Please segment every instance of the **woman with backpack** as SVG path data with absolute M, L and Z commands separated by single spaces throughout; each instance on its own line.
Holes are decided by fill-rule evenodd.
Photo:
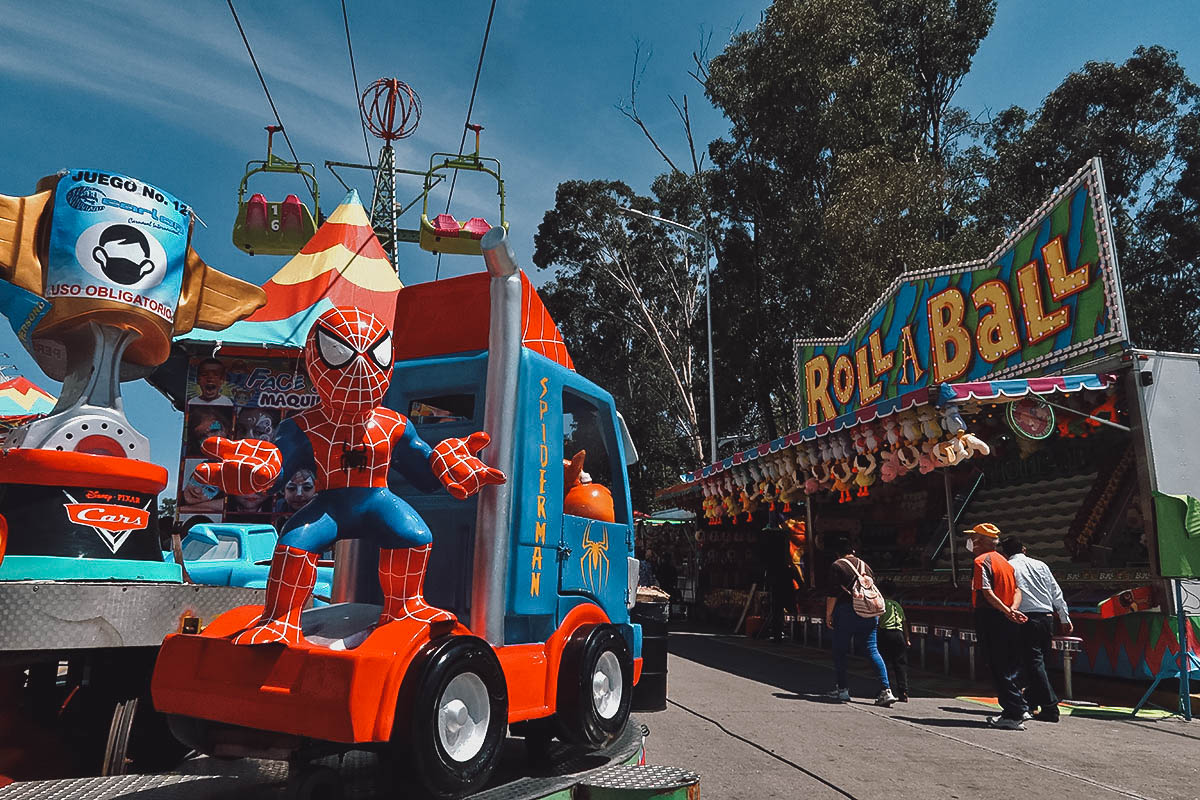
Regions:
M 842 702 L 849 702 L 847 662 L 852 636 L 861 636 L 865 638 L 867 653 L 880 679 L 881 689 L 875 701 L 877 706 L 890 707 L 897 701 L 890 688 L 886 667 L 877 647 L 878 618 L 884 612 L 884 599 L 875 584 L 872 570 L 863 560 L 857 557 L 848 537 L 841 535 L 833 540 L 833 551 L 842 555 L 832 563 L 826 605 L 826 625 L 833 630 L 833 654 L 837 685 L 827 696 Z

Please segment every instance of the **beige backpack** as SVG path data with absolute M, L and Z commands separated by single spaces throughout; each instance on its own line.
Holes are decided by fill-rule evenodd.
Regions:
M 838 559 L 846 562 L 857 577 L 849 593 L 851 597 L 853 609 L 861 618 L 876 618 L 884 614 L 885 608 L 885 601 L 872 576 L 860 571 L 849 558 Z

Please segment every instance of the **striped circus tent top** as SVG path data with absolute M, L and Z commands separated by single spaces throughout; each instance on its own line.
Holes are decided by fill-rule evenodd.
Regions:
M 370 311 L 391 327 L 395 316 L 397 294 L 403 286 L 374 233 L 357 191 L 351 190 L 298 254 L 291 258 L 263 287 L 267 296 L 267 303 L 250 316 L 221 331 L 192 330 L 179 340 L 187 342 L 219 342 L 223 344 L 247 344 L 286 349 L 303 348 L 309 330 L 319 315 L 333 306 L 351 306 Z
M 0 426 L 7 427 L 49 413 L 56 403 L 56 398 L 23 376 L 0 382 Z

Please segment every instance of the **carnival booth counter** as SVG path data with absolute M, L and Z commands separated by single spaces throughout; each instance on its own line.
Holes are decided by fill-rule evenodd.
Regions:
M 1120 281 L 1098 158 L 1082 169 L 986 259 L 901 275 L 842 339 L 796 342 L 796 374 L 801 413 L 799 430 L 682 476 L 719 539 L 732 520 L 770 506 L 787 506 L 808 528 L 809 587 L 819 590 L 831 559 L 822 546 L 833 534 L 849 534 L 880 578 L 891 578 L 913 622 L 952 632 L 951 650 L 964 653 L 969 642 L 970 556 L 961 552 L 960 531 L 982 521 L 1021 538 L 1033 556 L 1049 562 L 1065 592 L 1082 648 L 1073 661 L 1076 671 L 1127 678 L 1150 679 L 1180 650 L 1175 627 L 1166 615 L 1168 588 L 1158 579 L 1154 491 L 1196 495 L 1200 472 L 1180 433 L 1200 412 L 1200 362 L 1195 357 L 1136 351 L 1128 343 Z

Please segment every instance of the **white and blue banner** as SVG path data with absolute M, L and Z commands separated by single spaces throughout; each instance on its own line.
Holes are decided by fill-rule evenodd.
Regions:
M 56 188 L 52 218 L 45 297 L 107 300 L 138 308 L 173 323 L 181 289 L 190 223 L 190 208 L 163 190 L 127 176 L 98 170 L 71 170 L 61 179 Z

